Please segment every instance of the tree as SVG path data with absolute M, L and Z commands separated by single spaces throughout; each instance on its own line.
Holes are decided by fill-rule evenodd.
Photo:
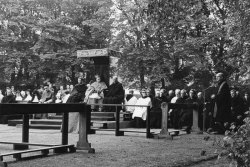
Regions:
M 84 60 L 76 59 L 76 49 L 83 49 L 102 48 L 108 46 L 110 33 L 110 29 L 109 27 L 112 23 L 109 10 L 107 10 L 112 4 L 111 0 L 94 1 L 84 0 L 46 0 L 42 1 L 36 0 L 23 1 L 19 0 L 15 1 L 8 1 L 0 0 L 1 7 L 0 11 L 1 23 L 1 39 L 0 44 L 2 48 L 6 53 L 3 57 L 4 61 L 0 66 L 8 72 L 5 75 L 5 80 L 9 81 L 11 73 L 14 73 L 15 66 L 18 72 L 19 71 L 24 69 L 25 73 L 29 73 L 29 78 L 25 81 L 29 82 L 34 81 L 40 78 L 43 80 L 48 78 L 58 82 L 62 81 L 66 78 L 71 82 L 75 83 L 75 78 L 78 72 L 85 70 L 88 66 L 89 60 Z
M 121 75 L 129 81 L 137 80 L 141 81 L 141 85 L 144 85 L 144 77 L 149 79 L 158 81 L 162 78 L 174 83 L 177 81 L 183 83 L 179 86 L 196 85 L 200 89 L 207 87 L 212 81 L 214 73 L 218 71 L 226 72 L 232 81 L 238 82 L 240 78 L 244 76 L 248 70 L 249 56 L 247 56 L 249 51 L 249 29 L 247 25 L 249 22 L 249 2 L 245 0 L 230 1 L 218 0 L 186 0 L 182 1 L 144 0 L 130 1 L 116 0 L 117 18 L 117 23 L 114 43 L 124 51 L 124 56 L 120 59 Z

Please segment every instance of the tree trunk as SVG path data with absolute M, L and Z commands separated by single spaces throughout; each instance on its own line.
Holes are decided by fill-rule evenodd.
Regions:
M 141 88 L 145 87 L 145 77 L 144 79 L 145 73 L 143 60 L 142 59 L 139 63 L 139 68 L 140 72 L 139 75 L 140 73 L 140 78 Z
M 75 66 L 73 64 L 71 67 L 71 80 L 73 84 L 76 84 L 75 73 Z

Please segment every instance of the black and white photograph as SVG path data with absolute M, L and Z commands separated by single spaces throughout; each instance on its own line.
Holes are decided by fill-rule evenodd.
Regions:
M 250 0 L 0 0 L 0 167 L 250 167 Z

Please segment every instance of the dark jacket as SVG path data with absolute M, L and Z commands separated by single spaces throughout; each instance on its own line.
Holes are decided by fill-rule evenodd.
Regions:
M 217 111 L 218 112 L 214 113 L 214 117 L 216 122 L 230 122 L 231 120 L 231 99 L 230 90 L 228 84 L 227 85 L 226 81 L 222 81 L 224 82 L 219 83 L 215 101 L 217 106 Z
M 109 88 L 108 87 L 108 91 L 105 96 L 103 102 L 105 104 L 121 104 L 123 102 L 125 94 L 122 84 L 118 82 L 111 84 Z
M 74 88 L 72 92 L 71 92 L 69 97 L 66 103 L 79 103 L 83 101 L 84 101 L 85 95 L 86 89 L 87 91 L 87 86 L 84 84 L 77 84 Z
M 9 96 L 4 96 L 2 100 L 2 103 L 16 103 L 15 96 L 13 95 L 7 95 Z

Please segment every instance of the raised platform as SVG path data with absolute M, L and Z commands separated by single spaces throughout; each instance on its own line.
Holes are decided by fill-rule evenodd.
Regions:
M 91 115 L 91 124 L 92 128 L 111 129 L 115 129 L 115 113 L 113 112 L 92 112 Z M 53 116 L 49 116 L 48 119 L 30 119 L 30 128 L 33 129 L 61 129 L 62 119 L 62 115 L 55 115 Z M 123 111 L 120 115 L 120 127 L 123 128 L 128 128 L 132 127 L 131 114 L 125 113 Z M 16 119 L 14 120 L 9 120 L 8 122 L 8 126 L 13 126 L 22 127 L 22 119 Z

